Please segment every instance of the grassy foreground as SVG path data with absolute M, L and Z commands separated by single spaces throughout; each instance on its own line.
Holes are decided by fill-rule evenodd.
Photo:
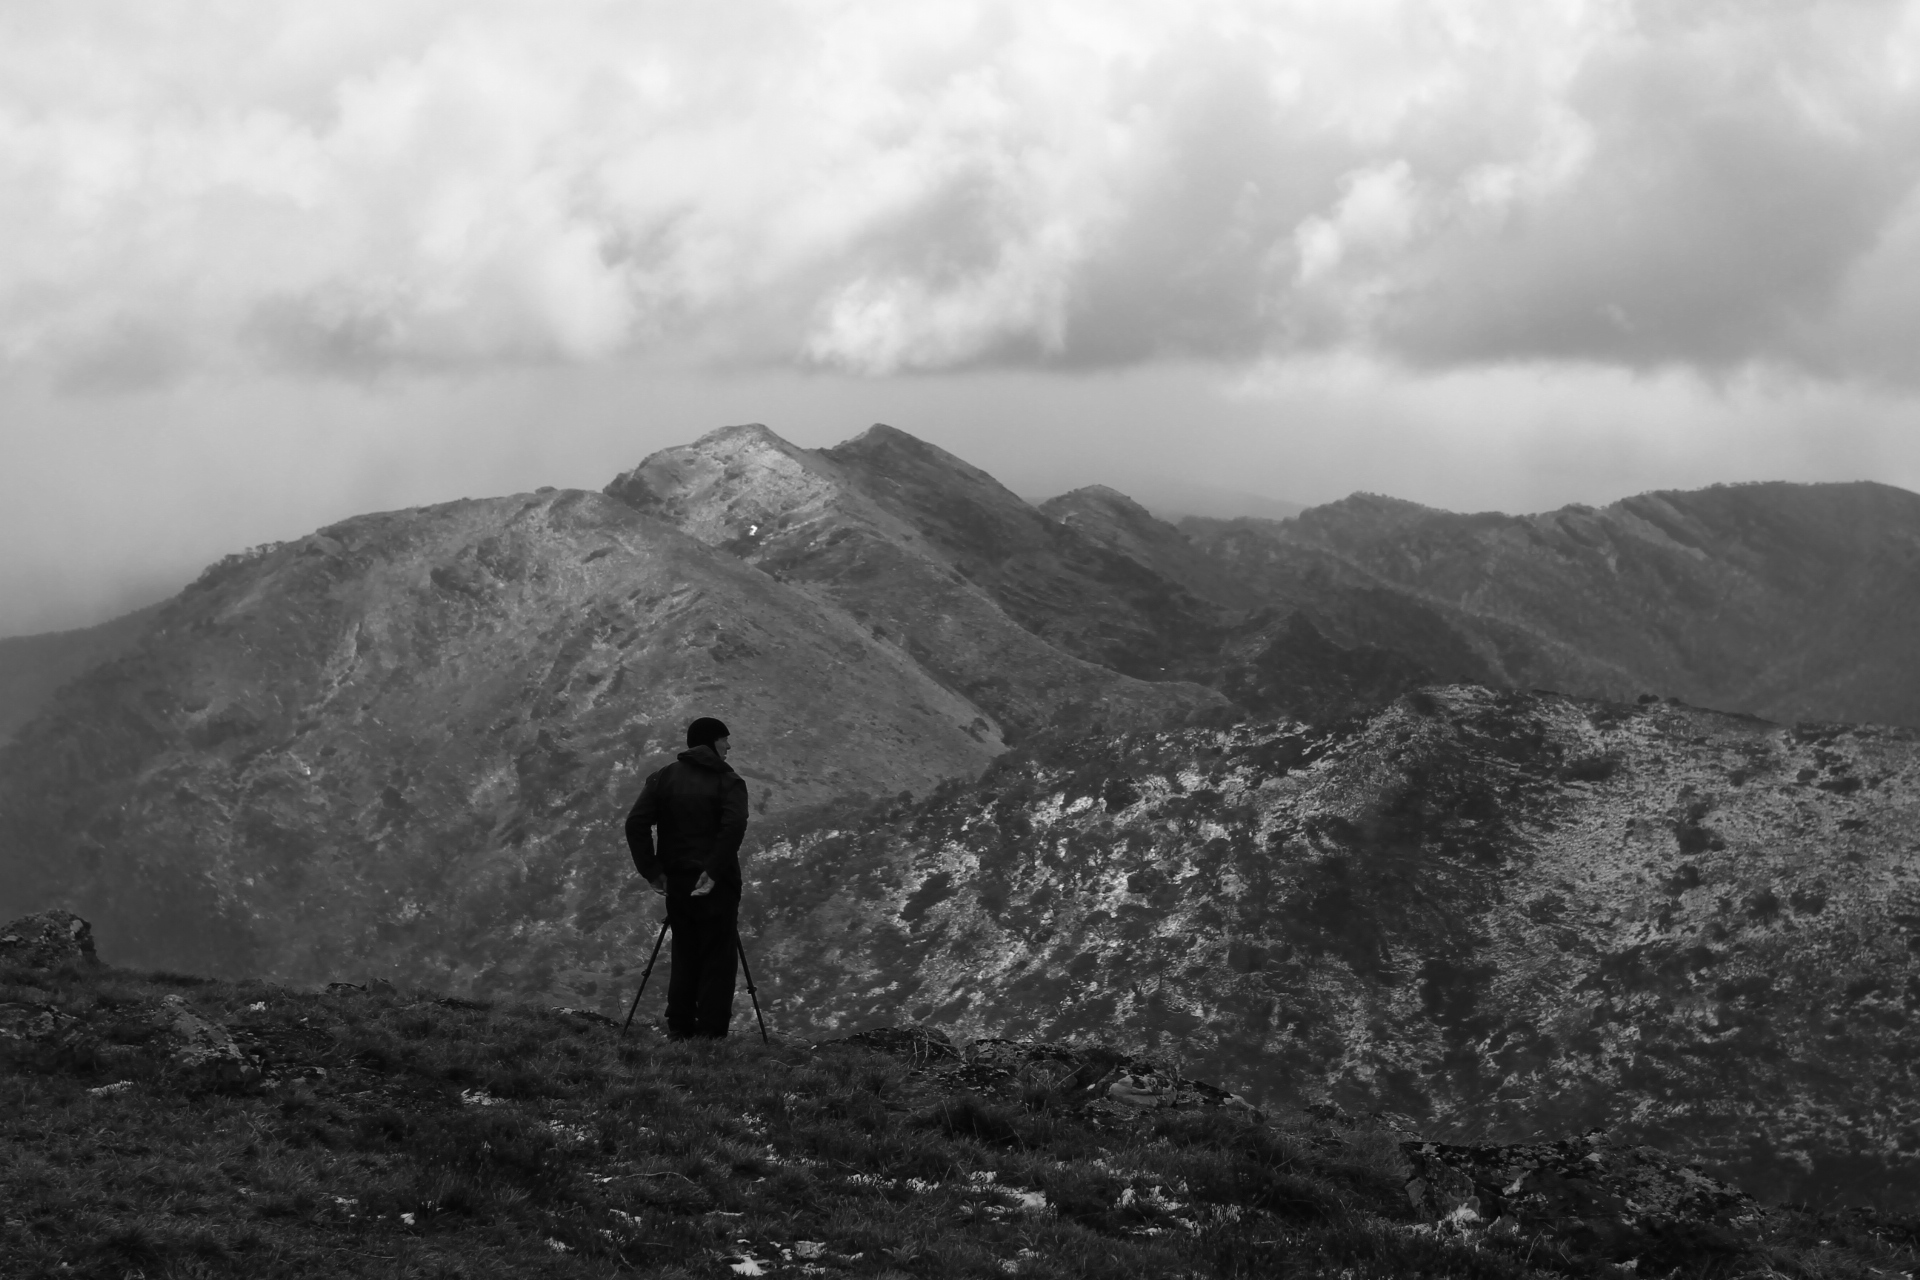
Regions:
M 1404 1187 L 1407 1168 L 1395 1134 L 1301 1116 L 1262 1121 L 1227 1109 L 1149 1112 L 1134 1118 L 1073 1105 L 1044 1077 L 1017 1081 L 1011 1093 L 957 1093 L 906 1057 L 852 1044 L 672 1043 L 638 1024 L 626 1042 L 598 1015 L 347 990 L 327 994 L 118 971 L 0 969 L 0 1007 L 15 1011 L 0 1056 L 0 1277 L 371 1276 L 375 1277 L 840 1275 L 942 1277 L 1647 1275 L 1540 1240 L 1474 1238 L 1415 1220 Z M 1748 1249 L 1681 1268 L 1696 1275 L 1898 1276 L 1914 1267 L 1911 1250 L 1828 1221 L 1785 1215 Z M 166 1025 L 183 1010 L 228 1030 L 253 1063 L 182 1063 Z

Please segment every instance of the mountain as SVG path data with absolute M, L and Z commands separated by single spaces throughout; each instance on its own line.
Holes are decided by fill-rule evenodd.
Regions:
M 4 743 L 43 707 L 56 689 L 95 666 L 121 654 L 135 645 L 158 606 L 151 606 L 92 627 L 0 639 L 0 743 Z
M 70 683 L 0 754 L 0 916 L 60 902 L 94 919 L 128 962 L 310 982 L 361 970 L 489 990 L 566 988 L 582 970 L 604 975 L 616 940 L 601 925 L 642 905 L 618 826 L 646 770 L 670 759 L 689 718 L 716 713 L 733 725 L 759 814 L 776 814 L 859 791 L 927 790 L 944 778 L 975 775 L 1003 746 L 978 710 L 847 616 L 620 502 L 593 492 L 550 491 L 353 518 L 292 543 L 222 562 L 152 616 L 136 647 Z
M 1920 665 L 1913 662 L 1913 637 L 1920 632 L 1920 494 L 1872 483 L 1803 485 L 1770 483 L 1640 495 L 1603 508 L 1571 507 L 1540 515 L 1457 514 L 1362 494 L 1283 521 L 1183 521 L 1197 546 L 1269 601 L 1339 612 L 1328 600 L 1369 594 L 1431 618 L 1435 630 L 1485 668 L 1480 682 L 1618 697 L 1646 691 L 1784 721 L 1804 719 L 1920 725 Z M 1393 631 L 1369 628 L 1371 642 L 1416 656 Z
M 1920 734 L 1903 729 L 1783 726 L 1656 701 L 1631 706 L 1456 686 L 1413 694 L 1364 721 L 1326 729 L 1287 723 L 1056 740 L 1004 757 L 981 781 L 771 837 L 752 871 L 758 972 L 780 1020 L 818 1034 L 911 1016 L 966 1035 L 1066 1040 L 1096 1038 L 1143 1052 L 1178 1053 L 1186 1069 L 1248 1093 L 1256 1102 L 1395 1111 L 1424 1131 L 1517 1139 L 1605 1127 L 1701 1159 L 1765 1195 L 1920 1204 Z
M 1042 502 L 1037 508 L 1042 514 L 1171 581 L 1180 583 L 1200 597 L 1226 609 L 1251 609 L 1263 602 L 1262 595 L 1222 562 L 1208 554 L 1177 528 L 1159 519 L 1127 495 L 1098 484 L 1077 489 Z
M 1195 646 L 1194 634 L 1213 622 L 1212 611 L 1174 580 L 1143 568 L 1034 508 L 980 470 L 893 427 L 879 425 L 828 451 L 880 503 L 903 518 L 964 575 L 978 583 L 1020 624 L 1067 652 L 1144 680 L 1163 680 Z
M 647 929 L 617 827 L 644 771 L 669 759 L 687 719 L 716 713 L 734 725 L 757 816 L 776 817 L 865 793 L 895 795 L 978 774 L 1017 732 L 1160 727 L 1230 710 L 1221 694 L 1191 683 L 1140 680 L 1072 652 L 1150 654 L 1170 628 L 1164 606 L 1211 607 L 1043 516 L 961 461 L 881 428 L 834 451 L 800 451 L 760 428 L 738 428 L 651 459 L 600 494 L 551 491 L 354 518 L 294 543 L 227 558 L 174 600 L 120 626 L 120 650 L 55 693 L 0 754 L 0 910 L 66 905 L 99 920 L 122 962 L 305 982 L 364 972 L 472 991 L 562 991 L 579 1003 L 599 994 Z
M 1216 689 L 1252 714 L 1326 720 L 1368 711 L 1422 684 L 1459 681 L 1500 682 L 1496 673 L 1440 611 L 1406 593 L 1333 575 L 1315 564 L 1289 574 L 1288 566 L 1270 565 L 1265 573 L 1248 573 L 1238 560 L 1162 521 L 1122 493 L 1094 485 L 1043 502 L 1039 510 L 1158 577 L 1179 584 L 1215 607 L 1212 616 L 1184 619 L 1185 648 L 1172 671 Z
M 617 827 L 640 782 L 698 713 L 730 721 L 756 810 L 750 945 L 782 1017 L 830 1028 L 924 1016 L 966 1031 L 1130 1040 L 1277 1099 L 1403 1111 L 1437 1132 L 1529 1134 L 1603 1122 L 1681 1146 L 1764 1191 L 1809 1195 L 1901 1184 L 1920 1145 L 1914 1099 L 1916 775 L 1911 731 L 1788 727 L 1664 703 L 1598 704 L 1510 688 L 1679 693 L 1735 710 L 1896 720 L 1909 704 L 1915 497 L 1881 487 L 1767 486 L 1663 496 L 1542 517 L 1462 516 L 1361 496 L 1284 521 L 1166 524 L 1114 491 L 1078 490 L 1034 508 L 964 461 L 885 426 L 828 450 L 801 450 L 760 427 L 731 427 L 647 458 L 600 493 L 554 490 L 352 518 L 293 543 L 227 559 L 119 638 L 115 654 L 66 682 L 0 751 L 0 917 L 60 905 L 94 919 L 116 963 L 302 982 L 378 976 L 470 995 L 518 994 L 617 1011 L 658 929 Z
M 1014 737 L 1066 722 L 1136 727 L 1227 705 L 1215 691 L 1164 679 L 1211 610 L 1181 587 L 1046 517 L 975 467 L 884 425 L 830 450 L 800 450 L 758 424 L 718 430 L 687 446 L 658 452 L 608 486 L 607 493 L 845 611 L 981 708 Z
M 1307 508 L 1305 504 L 1224 487 L 1183 481 L 1164 474 L 1121 472 L 1114 484 L 1161 519 L 1174 524 L 1187 517 L 1230 519 L 1247 517 L 1272 520 L 1291 518 Z

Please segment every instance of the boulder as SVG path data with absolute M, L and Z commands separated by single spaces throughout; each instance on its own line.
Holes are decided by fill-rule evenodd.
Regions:
M 189 1009 L 183 997 L 173 993 L 164 998 L 159 1019 L 173 1044 L 172 1060 L 178 1065 L 193 1069 L 210 1068 L 217 1073 L 248 1077 L 255 1073 L 254 1065 L 225 1029 L 202 1018 Z
M 0 934 L 0 962 L 41 969 L 52 969 L 71 965 L 91 967 L 99 964 L 89 922 L 68 911 L 54 909 L 14 919 Z
M 1127 1072 L 1108 1085 L 1106 1093 L 1109 1098 L 1127 1105 L 1144 1109 L 1153 1109 L 1172 1104 L 1167 1083 L 1156 1075 Z

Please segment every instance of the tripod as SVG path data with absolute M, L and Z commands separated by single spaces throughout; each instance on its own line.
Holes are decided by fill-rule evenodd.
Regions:
M 664 920 L 640 985 L 621 1030 L 622 1039 L 630 1027 L 670 926 L 670 921 Z M 764 1044 L 771 1043 L 757 999 L 757 989 L 752 978 L 743 945 L 736 934 L 736 949 Z

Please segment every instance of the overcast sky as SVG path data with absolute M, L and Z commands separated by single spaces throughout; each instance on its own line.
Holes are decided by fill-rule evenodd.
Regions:
M 1033 496 L 1100 481 L 1149 497 L 1201 486 L 1313 503 L 1365 488 L 1459 509 L 1527 510 L 1726 480 L 1872 478 L 1920 489 L 1920 4 L 1856 0 L 1239 0 L 1089 0 L 510 4 L 247 0 L 5 0 L 0 28 L 0 635 L 81 624 L 166 592 L 223 553 L 372 509 L 558 484 L 597 487 L 648 452 L 729 422 L 761 421 L 804 445 L 830 444 L 880 419 L 945 445 Z

